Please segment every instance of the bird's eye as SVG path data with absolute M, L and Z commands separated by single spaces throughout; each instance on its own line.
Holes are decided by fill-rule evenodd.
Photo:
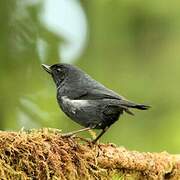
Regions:
M 61 72 L 62 71 L 59 67 L 57 70 L 57 72 Z

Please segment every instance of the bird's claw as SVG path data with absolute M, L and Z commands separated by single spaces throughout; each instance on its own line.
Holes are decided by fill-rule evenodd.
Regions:
M 60 136 L 65 137 L 72 137 L 72 138 L 76 136 L 76 134 L 72 133 L 65 133 Z
M 48 131 L 54 133 L 60 134 L 62 131 L 62 130 L 54 128 L 47 128 Z

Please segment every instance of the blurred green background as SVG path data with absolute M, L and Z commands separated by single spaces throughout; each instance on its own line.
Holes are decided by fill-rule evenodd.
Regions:
M 25 129 L 45 127 L 52 127 L 61 129 L 65 132 L 81 128 L 80 126 L 71 121 L 61 112 L 56 101 L 56 91 L 55 86 L 50 76 L 40 68 L 41 63 L 51 64 L 61 62 L 65 62 L 74 64 L 80 67 L 97 80 L 101 82 L 105 85 L 131 100 L 142 103 L 150 104 L 152 107 L 149 111 L 135 112 L 135 117 L 125 115 L 111 127 L 101 140 L 103 142 L 110 142 L 125 146 L 127 148 L 142 151 L 161 151 L 166 150 L 172 153 L 180 153 L 180 89 L 180 7 L 179 1 L 168 1 L 158 0 L 154 1 L 128 0 L 68 0 L 56 0 L 52 1 L 48 0 L 9 0 L 0 2 L 0 106 L 0 130 L 20 130 L 23 126 Z M 86 132 L 86 136 L 90 137 Z

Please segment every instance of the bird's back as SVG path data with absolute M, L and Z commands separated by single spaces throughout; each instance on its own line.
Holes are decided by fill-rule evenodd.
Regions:
M 67 79 L 64 83 L 64 87 L 62 87 L 60 88 L 58 93 L 62 95 L 66 94 L 68 97 L 68 95 L 73 98 L 73 97 L 77 98 L 78 94 L 80 96 L 87 92 L 90 94 L 94 95 L 96 94 L 101 96 L 103 99 L 103 95 L 110 97 L 108 98 L 117 99 L 124 99 L 124 98 L 113 91 L 107 88 L 99 82 L 95 80 L 90 76 L 83 71 L 78 68 L 76 68 L 75 71 L 70 72 Z M 97 96 L 93 96 L 95 97 Z

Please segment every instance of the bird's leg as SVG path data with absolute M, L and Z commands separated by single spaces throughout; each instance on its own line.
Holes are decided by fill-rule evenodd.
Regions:
M 66 133 L 61 136 L 65 137 L 68 137 L 76 134 L 80 132 L 87 131 L 93 128 L 88 127 L 86 128 L 80 129 L 76 131 L 71 131 L 73 132 Z
M 101 136 L 107 131 L 109 127 L 108 126 L 103 129 L 102 130 L 100 134 L 96 137 L 97 138 L 93 140 L 92 143 L 96 143 Z

